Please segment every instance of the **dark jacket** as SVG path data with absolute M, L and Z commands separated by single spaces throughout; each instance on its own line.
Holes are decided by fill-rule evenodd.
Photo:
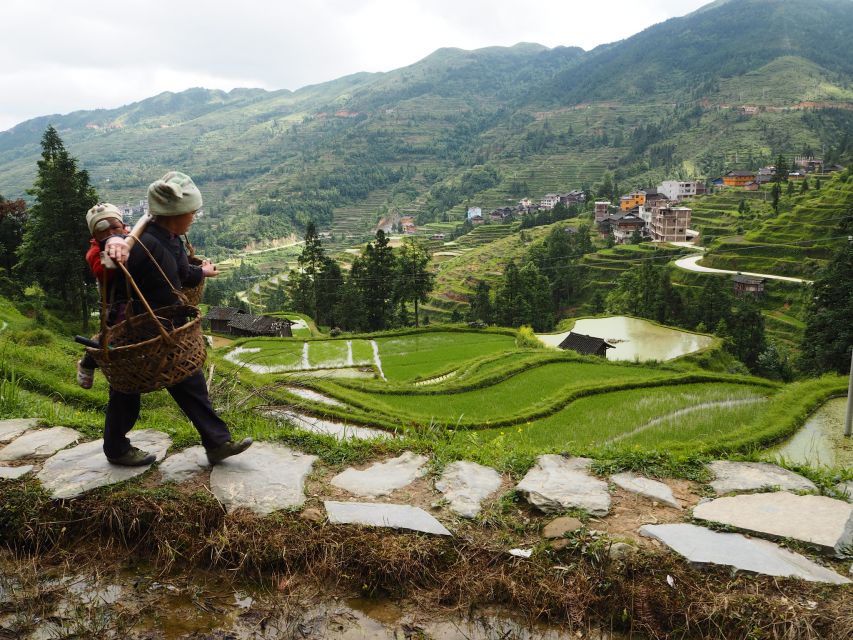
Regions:
M 189 264 L 187 253 L 179 237 L 152 221 L 131 251 L 126 267 L 152 309 L 179 303 L 171 288 L 179 290 L 183 287 L 193 287 L 203 279 L 202 267 Z M 127 300 L 127 289 L 123 272 L 117 272 L 115 280 L 115 300 L 118 304 Z M 136 293 L 131 289 L 131 298 L 134 302 L 134 313 L 144 312 L 144 306 L 138 302 Z M 169 282 L 169 284 L 153 263 L 148 253 L 157 261 Z M 141 245 L 147 248 L 147 253 Z

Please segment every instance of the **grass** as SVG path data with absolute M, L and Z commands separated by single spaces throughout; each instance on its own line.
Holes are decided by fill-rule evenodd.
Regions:
M 648 389 L 634 389 L 580 398 L 563 409 L 551 415 L 509 431 L 509 437 L 521 446 L 534 450 L 570 450 L 599 448 L 617 438 L 622 438 L 634 430 L 674 412 L 700 404 L 761 396 L 767 393 L 767 389 L 731 384 L 691 384 L 674 387 L 665 386 Z M 619 441 L 625 445 L 639 443 L 640 434 Z M 650 438 L 643 443 L 646 449 L 667 449 L 655 445 Z M 483 437 L 499 435 L 500 430 L 491 429 L 484 432 Z M 692 424 L 697 420 L 694 414 L 680 420 Z

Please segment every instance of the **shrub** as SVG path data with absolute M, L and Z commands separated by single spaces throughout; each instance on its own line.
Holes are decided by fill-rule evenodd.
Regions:
M 18 344 L 25 346 L 47 346 L 53 343 L 54 339 L 54 335 L 49 330 L 42 328 L 31 329 L 11 332 L 9 336 L 10 340 Z
M 545 348 L 543 344 L 535 335 L 533 329 L 529 326 L 523 326 L 518 329 L 516 341 L 517 348 L 534 348 L 538 349 Z

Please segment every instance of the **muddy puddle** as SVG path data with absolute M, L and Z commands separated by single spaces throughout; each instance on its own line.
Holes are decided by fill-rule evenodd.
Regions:
M 367 638 L 395 640 L 458 640 L 556 640 L 569 639 L 624 640 L 628 637 L 595 630 L 528 624 L 513 617 L 512 612 L 496 609 L 476 611 L 464 616 L 448 612 L 423 612 L 412 602 L 350 594 L 331 595 L 294 585 L 292 579 L 270 580 L 263 584 L 230 581 L 226 576 L 196 571 L 191 575 L 161 575 L 149 568 L 139 567 L 103 571 L 74 572 L 71 566 L 45 568 L 5 553 L 0 555 L 0 639 L 53 640 L 59 638 L 125 638 L 133 640 L 175 640 L 179 639 L 232 640 L 264 639 L 343 640 Z
M 783 458 L 788 462 L 818 467 L 822 466 L 833 467 L 853 467 L 853 439 L 844 437 L 843 432 L 847 398 L 845 397 L 830 399 L 814 413 L 797 433 L 781 445 L 769 451 L 769 458 L 777 460 Z

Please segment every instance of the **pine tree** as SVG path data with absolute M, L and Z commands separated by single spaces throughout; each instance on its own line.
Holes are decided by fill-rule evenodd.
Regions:
M 362 290 L 364 306 L 367 314 L 367 325 L 370 330 L 377 330 L 384 329 L 389 326 L 393 309 L 394 277 L 394 256 L 385 233 L 381 229 L 377 231 L 375 241 L 368 244 L 363 253 L 364 267 L 364 273 Z
M 853 291 L 853 242 L 847 242 L 821 271 L 812 286 L 812 297 L 806 312 L 806 325 L 801 346 L 801 368 L 810 373 L 817 374 L 834 371 L 842 375 L 848 371 L 850 364 L 850 350 L 853 345 Z
M 486 282 L 481 280 L 477 283 L 474 294 L 470 300 L 470 308 L 468 317 L 469 321 L 479 321 L 488 325 L 493 322 L 493 311 L 490 294 L 490 287 Z
M 42 159 L 37 162 L 38 170 L 33 188 L 28 192 L 35 197 L 35 202 L 29 211 L 22 242 L 18 253 L 20 260 L 18 268 L 24 277 L 34 280 L 51 296 L 60 300 L 65 307 L 80 313 L 84 330 L 88 328 L 88 299 L 91 279 L 84 258 L 90 236 L 84 215 L 98 200 L 95 190 L 90 186 L 88 172 L 77 169 L 77 161 L 69 155 L 55 129 L 49 125 L 42 138 Z
M 419 326 L 419 320 L 418 303 L 426 301 L 429 293 L 432 289 L 434 284 L 434 274 L 427 269 L 430 259 L 430 255 L 422 246 L 412 241 L 403 243 L 399 250 L 396 263 L 396 277 L 395 298 L 405 305 L 407 301 L 412 301 L 414 305 L 415 326 Z

